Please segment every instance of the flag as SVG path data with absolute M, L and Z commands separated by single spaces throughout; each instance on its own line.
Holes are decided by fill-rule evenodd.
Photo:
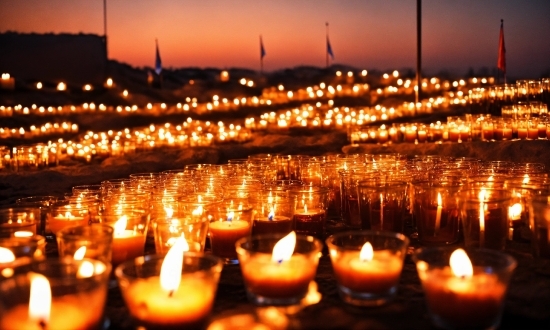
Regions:
M 162 70 L 161 60 L 158 46 L 158 42 L 156 39 L 156 50 L 155 67 L 155 71 L 157 74 L 158 76 L 161 72 Z
M 497 68 L 506 73 L 506 59 L 505 54 L 506 52 L 504 40 L 503 24 L 503 20 L 501 20 L 500 34 L 499 39 L 498 53 Z
M 327 37 L 326 41 L 327 43 L 327 54 L 330 55 L 332 60 L 334 60 L 334 56 L 330 42 L 328 36 Z
M 260 35 L 260 51 L 261 59 L 263 59 L 265 57 L 266 53 L 263 43 L 262 37 Z

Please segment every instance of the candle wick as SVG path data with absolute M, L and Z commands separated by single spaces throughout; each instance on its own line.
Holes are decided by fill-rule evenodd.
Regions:
M 47 322 L 45 320 L 41 320 L 40 319 L 39 324 L 40 329 L 45 330 L 47 330 Z
M 279 264 L 281 264 L 283 261 L 283 259 L 281 259 L 276 262 Z
M 168 296 L 171 297 L 173 296 L 174 292 L 174 290 L 170 290 Z

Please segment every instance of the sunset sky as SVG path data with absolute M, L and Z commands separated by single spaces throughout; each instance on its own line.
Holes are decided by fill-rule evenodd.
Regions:
M 335 57 L 334 63 L 370 69 L 416 68 L 416 0 L 230 0 L 107 0 L 108 57 L 138 67 L 154 65 L 155 41 L 158 38 L 163 67 L 241 67 L 259 70 L 259 36 L 262 35 L 266 52 L 263 70 L 270 71 L 302 65 L 325 66 L 325 22 L 329 22 L 330 40 Z M 435 73 L 443 69 L 464 74 L 469 68 L 496 67 L 500 19 L 504 19 L 508 75 L 514 77 L 537 77 L 550 71 L 550 0 L 423 0 L 423 67 L 426 73 Z M 13 31 L 25 33 L 84 33 L 103 34 L 103 0 L 73 1 L 69 0 L 0 0 L 0 32 Z

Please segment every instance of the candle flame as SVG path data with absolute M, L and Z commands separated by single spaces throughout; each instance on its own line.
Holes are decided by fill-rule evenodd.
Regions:
M 34 234 L 32 232 L 28 231 L 17 231 L 15 232 L 14 233 L 14 237 L 32 237 Z
M 92 262 L 88 261 L 89 260 L 84 260 L 80 265 L 77 272 L 77 278 L 88 278 L 93 276 L 95 272 L 95 268 Z
M 51 297 L 52 299 L 50 284 L 47 278 L 43 275 L 35 273 L 32 273 L 32 277 L 31 281 L 30 290 L 29 309 L 28 314 L 29 318 L 35 320 L 42 323 L 47 323 L 50 317 L 51 303 Z
M 478 195 L 478 198 L 481 204 L 482 203 L 485 201 L 486 195 L 486 191 L 485 189 L 481 189 L 481 190 Z
M 269 221 L 273 221 L 275 214 L 274 216 L 274 211 L 272 208 L 268 215 L 268 219 Z
M 160 286 L 171 295 L 176 290 L 177 290 L 180 284 L 183 264 L 183 260 L 184 252 L 189 251 L 189 246 L 183 235 L 176 240 L 176 241 L 172 246 L 167 253 L 163 261 L 160 272 Z
M 82 246 L 76 250 L 73 258 L 76 260 L 82 260 L 85 256 L 87 250 L 86 246 Z
M 516 220 L 521 218 L 522 208 L 522 207 L 521 203 L 516 203 L 509 207 L 509 218 L 512 220 Z
M 370 261 L 373 259 L 374 255 L 374 253 L 372 245 L 370 242 L 366 242 L 362 247 L 360 252 L 360 256 L 359 257 L 361 261 Z
M 6 248 L 2 247 L 0 247 L 0 263 L 6 263 L 15 261 L 15 256 L 12 251 Z
M 173 215 L 174 212 L 172 208 L 170 207 L 165 207 L 164 209 L 166 213 L 166 217 L 169 219 L 171 219 Z
M 524 184 L 528 184 L 530 180 L 530 179 L 528 174 L 525 174 L 522 182 Z
M 196 209 L 192 211 L 192 214 L 193 216 L 197 216 L 202 215 L 203 211 L 203 209 L 202 205 L 199 205 Z
M 467 278 L 473 276 L 473 266 L 469 258 L 464 250 L 459 248 L 452 253 L 450 259 L 450 264 L 451 270 L 454 276 L 457 277 Z
M 438 206 L 442 206 L 442 198 L 440 193 L 438 191 L 437 200 L 437 204 Z
M 276 243 L 273 249 L 272 256 L 272 261 L 279 262 L 290 260 L 295 248 L 296 242 L 296 232 L 292 231 Z
M 307 209 L 307 204 L 304 204 L 304 212 L 307 213 L 308 212 Z
M 227 221 L 231 221 L 230 222 L 233 220 L 234 216 L 234 212 L 232 211 L 228 213 L 227 216 Z
M 123 234 L 126 229 L 127 223 L 127 219 L 126 215 L 123 215 L 114 225 L 114 236 Z

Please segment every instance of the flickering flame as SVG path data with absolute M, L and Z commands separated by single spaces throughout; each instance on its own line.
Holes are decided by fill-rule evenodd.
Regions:
M 73 258 L 76 260 L 81 260 L 85 257 L 86 251 L 86 246 L 82 246 L 76 250 Z
M 227 216 L 227 221 L 232 221 L 234 217 L 234 212 L 232 211 L 228 213 Z
M 304 204 L 304 213 L 307 213 L 307 204 Z
M 197 216 L 202 215 L 203 211 L 203 209 L 202 205 L 199 205 L 196 209 L 192 211 L 192 215 L 195 216 Z
M 373 248 L 370 242 L 366 242 L 362 247 L 360 252 L 360 256 L 359 257 L 361 261 L 370 261 L 373 259 L 374 253 Z
M 124 214 L 114 225 L 114 235 L 117 236 L 117 235 L 119 236 L 123 234 L 126 229 L 127 223 L 127 218 Z
M 486 193 L 485 189 L 481 189 L 481 190 L 478 195 L 479 202 L 482 203 L 484 202 L 486 197 Z
M 35 320 L 39 323 L 47 323 L 50 317 L 51 303 L 52 298 L 50 284 L 48 280 L 44 275 L 34 273 L 30 276 L 32 276 L 30 288 L 29 310 L 28 313 L 29 319 Z
M 269 212 L 268 216 L 268 220 L 271 221 L 274 219 L 274 211 L 273 209 Z
M 530 180 L 530 179 L 528 174 L 525 174 L 522 182 L 524 184 L 528 184 Z
M 183 262 L 184 252 L 189 251 L 189 246 L 183 235 L 178 238 L 174 244 L 167 253 L 163 261 L 160 272 L 160 286 L 171 295 L 180 285 Z
M 170 207 L 165 207 L 164 209 L 166 213 L 166 217 L 169 219 L 171 219 L 173 215 L 174 212 L 172 208 Z
M 440 193 L 438 191 L 437 200 L 437 204 L 438 206 L 442 206 L 442 198 Z
M 452 273 L 456 277 L 467 278 L 473 276 L 473 266 L 469 258 L 464 250 L 459 248 L 452 253 L 450 259 L 450 265 Z
M 296 242 L 296 233 L 293 231 L 278 241 L 275 245 L 273 249 L 272 256 L 272 261 L 279 262 L 286 261 L 290 260 L 295 248 Z
M 15 256 L 12 251 L 6 248 L 2 247 L 0 247 L 0 263 L 6 263 L 15 261 Z
M 30 231 L 17 231 L 13 233 L 14 237 L 32 237 L 34 234 Z
M 512 220 L 516 220 L 521 218 L 522 208 L 522 207 L 521 203 L 516 203 L 509 207 L 509 218 Z

